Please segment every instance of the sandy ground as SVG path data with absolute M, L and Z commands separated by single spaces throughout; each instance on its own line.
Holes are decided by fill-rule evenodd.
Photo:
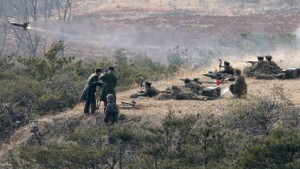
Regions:
M 267 97 L 272 98 L 274 95 L 274 88 L 282 87 L 285 94 L 294 104 L 300 104 L 300 79 L 282 80 L 258 80 L 251 78 L 245 78 L 248 85 L 248 93 L 246 98 L 240 99 L 235 98 L 230 92 L 230 91 L 223 94 L 220 98 L 213 100 L 204 101 L 192 100 L 159 100 L 156 98 L 139 98 L 134 100 L 137 102 L 137 109 L 123 110 L 123 113 L 133 115 L 146 115 L 159 117 L 163 116 L 171 110 L 175 111 L 179 113 L 193 113 L 210 112 L 216 114 L 223 113 L 219 111 L 229 108 L 238 102 L 246 102 L 252 99 L 259 97 Z M 202 76 L 203 72 L 199 72 L 192 75 L 184 74 L 179 77 L 172 80 L 156 82 L 154 85 L 157 89 L 161 90 L 165 90 L 167 86 L 176 85 L 184 85 L 180 79 L 185 77 L 192 78 L 200 77 L 204 82 L 208 82 L 212 80 Z M 129 98 L 130 94 L 134 93 L 137 89 L 117 94 L 119 102 L 123 101 L 130 102 L 133 100 Z M 222 92 L 226 90 L 232 82 L 227 82 L 220 85 Z M 213 83 L 204 83 L 204 86 L 217 86 Z

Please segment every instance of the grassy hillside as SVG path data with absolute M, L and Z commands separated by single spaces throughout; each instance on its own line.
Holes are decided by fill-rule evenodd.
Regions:
M 95 115 L 83 115 L 83 105 L 77 100 L 88 76 L 98 67 L 104 68 L 114 64 L 119 81 L 117 88 L 117 103 L 134 101 L 128 97 L 139 89 L 139 76 L 151 81 L 157 89 L 163 90 L 173 85 L 183 86 L 181 78 L 200 78 L 206 86 L 214 86 L 210 79 L 203 76 L 203 73 L 218 69 L 218 58 L 229 61 L 234 67 L 243 69 L 246 65 L 245 60 L 255 60 L 257 55 L 272 55 L 281 68 L 300 67 L 299 48 L 299 1 L 273 0 L 268 1 L 254 0 L 241 1 L 237 0 L 199 0 L 175 1 L 155 0 L 141 1 L 123 0 L 101 1 L 88 1 L 74 1 L 71 20 L 65 23 L 36 21 L 32 23 L 32 32 L 43 40 L 45 53 L 40 57 L 20 56 L 11 54 L 0 57 L 0 168 L 109 168 L 190 169 L 194 168 L 233 169 L 263 168 L 296 169 L 300 168 L 299 152 L 300 102 L 300 79 L 280 80 L 261 80 L 246 78 L 248 93 L 246 98 L 237 99 L 229 92 L 225 92 L 232 82 L 221 83 L 222 95 L 219 99 L 205 101 L 193 100 L 160 100 L 156 98 L 136 98 L 137 105 L 135 109 L 121 109 L 122 118 L 116 125 L 106 126 L 103 121 L 103 104 Z M 33 126 L 37 126 L 41 135 L 34 135 Z M 62 36 L 65 40 L 57 42 Z M 47 47 L 49 42 L 55 42 Z

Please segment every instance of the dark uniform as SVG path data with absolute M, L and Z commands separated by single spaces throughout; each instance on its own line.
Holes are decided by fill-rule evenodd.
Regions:
M 273 77 L 271 70 L 271 66 L 265 61 L 264 62 L 264 58 L 265 57 L 261 56 L 256 57 L 258 58 L 258 62 L 255 63 L 253 67 L 253 71 L 254 71 L 253 75 L 258 79 L 270 79 L 268 80 L 274 79 L 274 75 Z
M 238 75 L 236 79 L 236 82 L 235 83 L 230 85 L 230 92 L 231 90 L 232 94 L 237 95 L 238 98 L 242 97 L 240 96 L 247 93 L 247 85 L 245 81 L 245 78 L 241 75 L 239 74 L 241 73 L 239 69 L 237 72 L 236 70 L 236 74 Z
M 158 95 L 159 93 L 159 91 L 155 88 L 152 86 L 148 88 L 147 87 L 145 93 L 139 94 L 139 96 L 153 97 Z
M 219 73 L 223 73 L 226 74 L 224 73 L 234 75 L 234 69 L 233 69 L 231 65 L 230 67 L 230 63 L 225 61 L 224 62 L 224 70 L 223 71 L 219 71 Z
M 145 82 L 145 90 L 147 91 L 143 92 L 138 92 L 134 94 L 131 95 L 130 98 L 138 98 L 140 96 L 149 97 L 153 97 L 158 95 L 159 93 L 159 91 L 155 88 L 153 87 L 151 82 Z
M 115 121 L 116 123 L 118 119 L 119 110 L 117 106 L 114 101 L 113 96 L 114 95 L 110 94 L 107 96 L 107 100 L 108 102 L 106 106 L 105 113 L 104 121 L 107 125 L 110 122 L 112 122 L 112 125 Z
M 277 74 L 282 73 L 282 69 L 273 61 L 272 60 L 272 56 L 269 55 L 264 57 L 266 58 L 268 64 L 269 64 L 271 70 L 273 74 Z
M 95 113 L 96 107 L 96 101 L 95 96 L 96 88 L 97 86 L 101 86 L 104 84 L 99 82 L 98 83 L 99 78 L 97 73 L 101 73 L 102 70 L 100 69 L 96 69 L 96 73 L 93 73 L 88 79 L 84 89 L 81 95 L 80 100 L 85 100 L 84 114 L 85 113 L 89 113 L 89 109 L 91 105 L 91 113 Z
M 116 93 L 115 89 L 117 82 L 117 78 L 113 72 L 113 71 L 114 70 L 110 71 L 101 76 L 100 75 L 100 80 L 102 80 L 104 84 L 104 87 L 102 91 L 100 100 L 104 102 L 104 106 L 106 106 L 107 102 L 107 98 L 105 97 L 109 94 L 112 94 L 113 95 L 115 99 L 114 100 L 116 104 Z
M 185 87 L 190 89 L 193 93 L 198 94 L 200 94 L 203 88 L 204 87 L 201 87 L 199 83 L 193 82 L 188 79 L 186 79 L 184 80 L 185 86 Z

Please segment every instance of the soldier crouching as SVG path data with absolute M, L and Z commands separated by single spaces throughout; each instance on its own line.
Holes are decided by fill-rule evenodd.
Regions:
M 105 113 L 104 122 L 107 124 L 111 123 L 112 124 L 116 122 L 117 122 L 118 118 L 119 110 L 116 104 L 115 103 L 113 94 L 109 94 L 106 96 L 107 102 L 107 104 L 105 108 Z
M 236 81 L 235 83 L 230 85 L 230 91 L 239 98 L 243 95 L 247 93 L 247 84 L 246 84 L 244 76 L 241 75 L 241 70 L 237 69 L 236 68 L 235 72 L 237 76 Z

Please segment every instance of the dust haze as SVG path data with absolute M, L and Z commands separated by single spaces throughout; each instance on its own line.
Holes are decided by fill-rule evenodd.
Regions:
M 126 0 L 122 0 L 113 5 L 105 2 L 99 6 L 97 1 L 89 1 L 92 3 L 76 10 L 77 14 L 70 22 L 50 22 L 40 21 L 31 23 L 32 28 L 31 33 L 37 35 L 48 42 L 63 40 L 69 49 L 69 53 L 74 54 L 81 58 L 99 59 L 105 57 L 111 57 L 117 49 L 123 48 L 132 52 L 150 57 L 157 61 L 165 62 L 168 51 L 173 49 L 178 45 L 181 50 L 188 49 L 188 54 L 195 60 L 192 62 L 196 64 L 205 58 L 216 60 L 219 58 L 230 60 L 233 62 L 240 62 L 246 60 L 253 60 L 260 55 L 273 55 L 275 61 L 282 62 L 287 58 L 294 58 L 299 63 L 297 56 L 300 43 L 299 32 L 299 28 L 297 6 L 291 9 L 291 5 L 300 5 L 283 2 L 279 9 L 278 1 L 263 2 L 257 1 L 243 3 L 239 1 L 232 1 L 229 6 L 225 1 L 188 1 L 191 3 L 181 2 L 174 2 L 174 4 L 168 4 L 166 0 L 155 3 L 152 1 L 145 5 L 141 3 L 136 2 L 132 12 L 127 12 Z M 154 10 L 151 12 L 147 11 L 146 8 Z M 271 12 L 277 10 L 276 14 Z M 278 10 L 283 10 L 283 12 L 278 12 Z M 281 19 L 285 19 L 284 23 Z

